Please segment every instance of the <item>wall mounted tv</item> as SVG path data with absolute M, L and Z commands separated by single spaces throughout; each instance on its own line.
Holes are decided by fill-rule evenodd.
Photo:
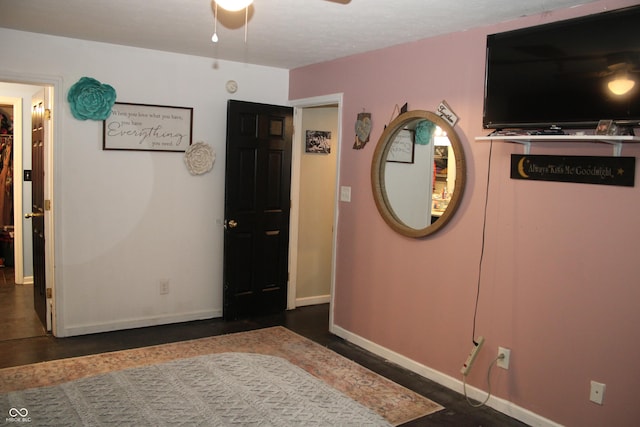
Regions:
M 488 129 L 536 128 L 541 129 L 554 127 L 569 128 L 595 128 L 600 119 L 612 119 L 619 125 L 640 126 L 640 7 L 633 7 L 507 32 L 489 35 L 487 39 L 487 53 L 483 126 Z M 622 95 L 615 95 L 609 88 L 609 80 L 626 79 L 635 81 L 634 88 Z

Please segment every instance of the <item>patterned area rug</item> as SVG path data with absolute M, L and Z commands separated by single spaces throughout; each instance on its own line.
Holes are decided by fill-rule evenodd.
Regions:
M 28 410 L 28 422 L 33 426 L 102 426 L 125 425 L 157 427 L 162 426 L 256 426 L 273 427 L 306 425 L 311 426 L 391 426 L 384 418 L 282 358 L 258 354 L 238 353 L 223 353 L 179 360 L 103 374 L 48 387 L 37 388 L 0 395 L 0 406 L 22 411 Z M 20 421 L 23 417 L 18 413 L 14 418 Z
M 281 326 L 264 329 L 142 348 L 53 361 L 4 369 L 0 369 L 0 392 L 4 393 L 31 388 L 57 385 L 79 379 L 122 370 L 201 356 L 233 352 L 259 354 L 279 357 L 298 367 L 380 415 L 390 423 L 396 425 L 424 416 L 442 409 L 439 405 L 313 342 Z M 9 408 L 0 408 L 6 415 Z

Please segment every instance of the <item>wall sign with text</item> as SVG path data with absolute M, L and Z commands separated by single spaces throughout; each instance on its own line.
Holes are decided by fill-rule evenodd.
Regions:
M 114 103 L 111 114 L 104 122 L 103 131 L 103 150 L 132 150 L 185 152 L 192 142 L 192 134 L 193 108 L 124 103 Z
M 511 179 L 550 181 L 582 183 L 633 187 L 635 174 L 635 157 L 574 156 L 536 155 L 527 155 L 511 154 Z
M 387 162 L 408 163 L 414 163 L 414 148 L 415 133 L 413 130 L 401 129 L 397 134 L 388 152 L 386 160 Z

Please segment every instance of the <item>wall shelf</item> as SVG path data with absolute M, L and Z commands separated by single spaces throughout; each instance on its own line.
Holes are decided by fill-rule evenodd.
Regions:
M 530 154 L 531 144 L 541 142 L 580 142 L 603 143 L 608 144 L 613 146 L 613 156 L 618 157 L 621 155 L 623 145 L 631 143 L 640 143 L 640 137 L 627 135 L 621 136 L 597 135 L 494 135 L 496 136 L 476 137 L 475 141 L 496 141 L 520 144 L 524 146 L 525 154 Z

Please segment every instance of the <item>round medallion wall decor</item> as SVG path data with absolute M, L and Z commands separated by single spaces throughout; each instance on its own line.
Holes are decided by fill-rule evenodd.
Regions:
M 210 171 L 212 168 L 215 161 L 215 152 L 211 146 L 203 142 L 196 142 L 189 147 L 185 152 L 184 159 L 187 168 L 192 175 L 200 175 Z
M 238 86 L 237 82 L 233 80 L 229 80 L 226 84 L 226 90 L 230 93 L 234 93 L 237 91 L 238 87 Z

